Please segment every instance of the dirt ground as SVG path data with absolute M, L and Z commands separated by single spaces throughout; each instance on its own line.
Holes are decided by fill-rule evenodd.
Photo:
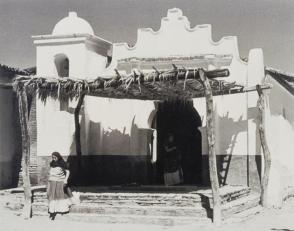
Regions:
M 216 231 L 234 231 L 238 230 L 263 231 L 263 230 L 270 231 L 294 231 L 294 198 L 290 198 L 281 209 L 268 209 L 263 211 L 254 217 L 244 222 L 223 225 L 220 227 L 214 227 L 213 224 L 192 226 L 168 226 L 138 225 L 116 224 L 111 224 L 89 223 L 59 219 L 57 217 L 55 221 L 48 220 L 48 217 L 34 217 L 29 220 L 24 220 L 22 217 L 14 215 L 6 211 L 0 211 L 0 231 L 51 231 L 61 231 L 65 230 L 78 231 L 84 230 L 85 231 L 96 231 L 100 230 L 107 231 L 120 231 L 125 230 L 130 231 L 134 230 L 139 231 L 171 230 L 174 231 L 179 230 L 183 231 L 187 230 Z

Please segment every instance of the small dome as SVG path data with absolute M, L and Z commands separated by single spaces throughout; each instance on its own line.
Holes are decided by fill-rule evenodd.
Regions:
M 52 33 L 54 35 L 76 34 L 87 34 L 94 35 L 94 33 L 93 29 L 89 23 L 85 20 L 79 17 L 78 17 L 76 12 L 69 12 L 69 15 L 58 22 L 55 26 Z

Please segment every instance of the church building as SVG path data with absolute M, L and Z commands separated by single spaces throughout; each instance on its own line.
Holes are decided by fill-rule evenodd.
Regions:
M 273 85 L 265 90 L 264 126 L 272 161 L 269 183 L 269 194 L 274 206 L 278 204 L 291 193 L 294 185 L 294 171 L 291 165 L 294 133 L 294 115 L 289 107 L 292 96 L 271 76 L 278 73 L 265 68 L 262 48 L 250 49 L 247 61 L 240 58 L 237 36 L 226 36 L 216 42 L 212 40 L 212 27 L 208 24 L 198 25 L 192 28 L 188 20 L 178 8 L 168 9 L 167 16 L 162 18 L 160 28 L 157 32 L 150 28 L 138 28 L 136 45 L 131 47 L 126 43 L 113 43 L 95 35 L 92 27 L 86 20 L 79 17 L 76 12 L 71 12 L 56 24 L 51 34 L 32 36 L 36 49 L 37 77 L 71 79 L 89 82 L 99 77 L 108 78 L 118 75 L 140 74 L 175 69 L 191 70 L 190 74 L 201 68 L 206 71 L 228 69 L 229 75 L 224 78 L 216 78 L 219 84 L 213 96 L 213 105 L 215 129 L 215 148 L 219 181 L 220 185 L 245 185 L 258 193 L 261 189 L 261 180 L 264 166 L 263 153 L 259 132 L 258 107 L 257 103 L 259 97 L 255 89 L 256 85 Z M 83 173 L 78 171 L 74 115 L 79 100 L 74 99 L 62 101 L 51 98 L 47 98 L 45 103 L 37 97 L 36 102 L 36 112 L 29 120 L 36 120 L 36 125 L 32 127 L 31 160 L 38 167 L 31 173 L 32 183 L 41 185 L 46 183 L 51 159 L 51 153 L 58 150 L 69 164 L 72 185 L 163 185 L 164 140 L 169 133 L 174 134 L 181 157 L 181 166 L 183 171 L 184 185 L 194 185 L 205 186 L 209 185 L 208 150 L 206 123 L 206 102 L 203 94 L 188 94 L 198 88 L 194 80 L 185 80 L 181 86 L 171 83 L 169 87 L 171 94 L 164 91 L 157 95 L 142 88 L 139 92 L 127 94 L 113 91 L 96 96 L 86 94 L 79 116 Z M 278 91 L 283 91 L 285 96 L 278 96 Z M 231 87 L 224 91 L 227 82 Z M 290 100 L 288 104 L 284 103 L 286 98 Z

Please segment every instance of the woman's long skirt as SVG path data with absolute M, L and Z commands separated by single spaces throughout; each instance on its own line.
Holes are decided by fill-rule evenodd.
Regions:
M 181 168 L 180 167 L 177 171 L 173 172 L 165 172 L 164 175 L 164 182 L 166 186 L 178 185 L 179 184 L 183 183 L 183 173 Z
M 63 182 L 55 181 L 49 181 L 47 189 L 47 194 L 49 205 L 48 213 L 65 213 L 69 212 L 69 209 L 72 203 L 69 197 L 64 191 L 64 184 Z

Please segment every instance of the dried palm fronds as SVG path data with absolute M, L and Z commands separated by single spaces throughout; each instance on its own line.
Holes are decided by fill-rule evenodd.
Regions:
M 64 101 L 71 99 L 77 99 L 81 94 L 113 98 L 125 98 L 148 99 L 164 99 L 175 95 L 179 97 L 202 97 L 204 89 L 199 78 L 197 69 L 193 69 L 177 68 L 175 65 L 173 69 L 166 71 L 160 71 L 155 68 L 153 72 L 144 73 L 140 70 L 134 70 L 130 75 L 122 75 L 116 69 L 116 75 L 111 78 L 107 78 L 99 77 L 95 79 L 52 78 L 47 78 L 35 76 L 18 76 L 14 81 L 14 91 L 25 90 L 29 96 L 33 96 L 37 95 L 44 103 L 48 97 Z M 206 74 L 208 76 L 214 95 L 241 91 L 243 87 L 234 83 L 229 83 L 215 78 L 229 76 L 229 72 L 226 68 L 225 70 L 207 71 Z

